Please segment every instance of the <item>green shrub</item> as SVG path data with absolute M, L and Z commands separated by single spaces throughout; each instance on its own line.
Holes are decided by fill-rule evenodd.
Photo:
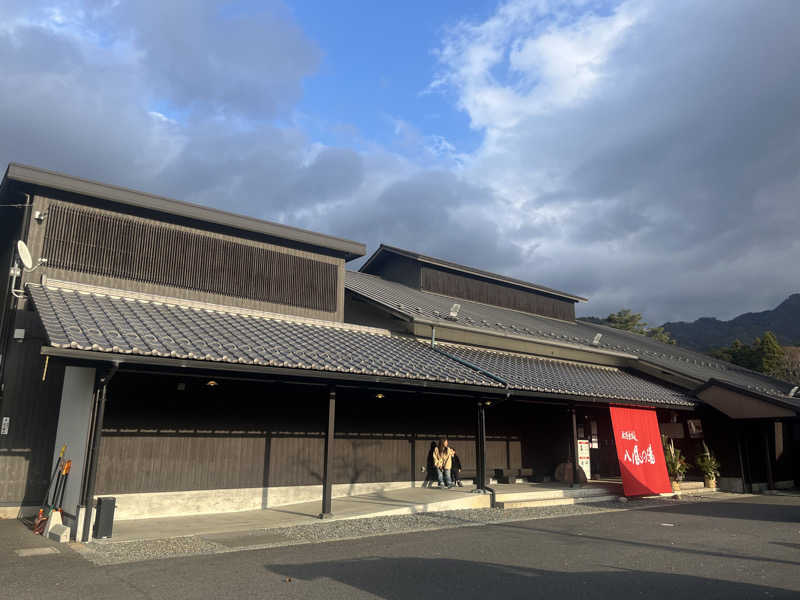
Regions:
M 712 453 L 703 441 L 703 452 L 696 458 L 696 465 L 707 479 L 717 479 L 720 474 L 720 464 L 717 458 Z

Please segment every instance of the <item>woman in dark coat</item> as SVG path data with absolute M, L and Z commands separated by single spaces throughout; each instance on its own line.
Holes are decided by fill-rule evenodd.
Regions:
M 459 487 L 464 487 L 460 477 L 460 472 L 462 469 L 462 465 L 459 457 L 457 453 L 453 447 L 452 465 L 451 470 L 451 477 L 453 484 Z

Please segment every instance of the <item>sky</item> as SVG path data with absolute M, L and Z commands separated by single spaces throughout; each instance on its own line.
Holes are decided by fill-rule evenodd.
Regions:
M 140 0 L 4 0 L 0 7 L 0 165 L 19 162 L 364 242 L 370 252 L 385 243 L 548 286 L 591 299 L 578 306 L 578 314 L 602 316 L 626 307 L 642 313 L 651 324 L 710 316 L 727 319 L 744 312 L 769 309 L 800 288 L 800 202 L 800 3 L 793 0 L 707 2 L 640 0 L 459 0 L 384 2 Z

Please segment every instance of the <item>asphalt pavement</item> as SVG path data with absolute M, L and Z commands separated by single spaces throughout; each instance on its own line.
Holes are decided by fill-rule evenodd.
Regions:
M 711 502 L 681 503 L 636 510 L 576 515 L 542 520 L 522 521 L 264 549 L 98 566 L 65 545 L 34 556 L 19 556 L 16 549 L 54 547 L 10 521 L 0 521 L 0 598 L 18 599 L 37 598 L 324 598 L 328 600 L 359 598 L 411 599 L 438 598 L 671 598 L 800 598 L 800 496 L 744 496 Z

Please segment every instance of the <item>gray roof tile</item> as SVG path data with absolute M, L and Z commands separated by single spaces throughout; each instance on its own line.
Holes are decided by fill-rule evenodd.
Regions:
M 158 302 L 123 297 L 123 291 L 109 290 L 105 293 L 29 285 L 28 290 L 47 333 L 50 344 L 57 347 L 103 352 L 341 372 L 482 386 L 503 387 L 497 381 L 432 349 L 425 343 L 376 329 L 306 320 L 296 320 L 188 306 L 180 303 Z M 616 369 L 445 344 L 442 349 L 508 381 L 512 389 L 659 405 L 693 406 L 694 402 L 682 394 Z
M 512 389 L 596 398 L 611 401 L 618 400 L 668 406 L 694 406 L 696 402 L 681 392 L 633 375 L 617 368 L 591 365 L 506 352 L 479 349 L 472 347 L 450 344 L 440 344 L 445 351 L 459 358 L 467 361 L 506 380 Z
M 422 291 L 369 274 L 348 271 L 346 277 L 346 290 L 405 314 L 411 318 L 423 318 L 433 321 L 440 321 L 445 325 L 452 322 L 441 315 L 448 315 L 453 302 L 461 304 L 457 320 L 459 325 L 501 333 L 526 336 L 534 340 L 555 341 L 581 346 L 635 354 L 641 359 L 667 369 L 704 381 L 714 378 L 732 383 L 750 390 L 785 400 L 793 385 L 702 354 L 640 335 L 582 321 L 568 322 Z M 593 347 L 592 342 L 597 333 L 603 334 L 599 344 Z M 420 308 L 413 311 L 398 308 L 398 304 Z
M 341 372 L 482 386 L 501 387 L 497 382 L 436 352 L 414 340 L 371 329 L 231 313 L 157 302 L 33 285 L 27 287 L 52 346 L 101 352 L 142 355 Z M 121 296 L 126 292 L 113 291 Z

